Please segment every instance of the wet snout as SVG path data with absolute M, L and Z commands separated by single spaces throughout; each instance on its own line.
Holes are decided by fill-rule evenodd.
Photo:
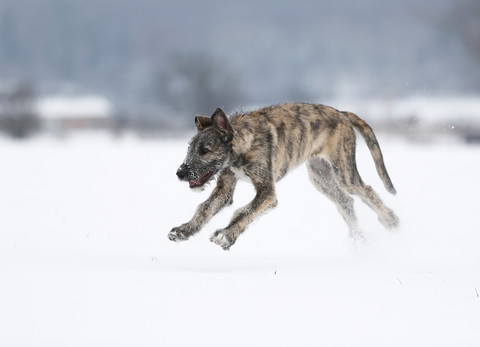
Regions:
M 181 180 L 187 180 L 185 179 L 189 176 L 189 172 L 190 170 L 187 164 L 183 163 L 179 168 L 176 173 L 177 177 Z

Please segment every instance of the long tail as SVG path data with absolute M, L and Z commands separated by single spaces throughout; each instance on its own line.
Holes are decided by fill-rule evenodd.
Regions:
M 364 139 L 369 149 L 374 160 L 377 172 L 381 179 L 387 191 L 394 195 L 396 194 L 396 189 L 395 189 L 387 172 L 384 162 L 382 153 L 375 135 L 372 129 L 366 122 L 356 115 L 350 112 L 340 112 L 348 118 L 351 123 L 360 133 Z

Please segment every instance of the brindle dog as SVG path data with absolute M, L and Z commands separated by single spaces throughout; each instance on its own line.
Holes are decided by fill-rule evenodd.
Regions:
M 199 206 L 191 221 L 171 230 L 168 236 L 171 241 L 184 241 L 196 233 L 218 212 L 224 207 L 231 204 L 237 178 L 247 178 L 254 186 L 256 195 L 250 203 L 236 211 L 229 225 L 213 234 L 210 240 L 227 250 L 234 244 L 239 236 L 256 217 L 277 205 L 275 184 L 291 170 L 305 161 L 312 184 L 337 205 L 338 210 L 348 225 L 350 234 L 355 239 L 362 239 L 363 235 L 358 228 L 351 195 L 358 196 L 377 213 L 380 222 L 387 228 L 397 227 L 399 221 L 393 211 L 386 207 L 371 187 L 365 184 L 358 173 L 355 159 L 356 139 L 354 128 L 363 136 L 373 157 L 377 171 L 387 191 L 396 193 L 385 167 L 382 154 L 375 136 L 369 125 L 353 113 L 340 111 L 323 105 L 300 103 L 288 103 L 268 107 L 248 113 L 235 115 L 229 120 L 221 109 L 217 109 L 211 117 L 194 117 L 198 132 L 190 142 L 186 159 L 177 172 L 178 179 L 188 181 L 191 189 L 203 189 L 206 183 L 219 174 L 216 186 L 208 199 Z

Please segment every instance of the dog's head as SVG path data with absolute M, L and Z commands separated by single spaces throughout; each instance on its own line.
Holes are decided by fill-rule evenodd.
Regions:
M 198 132 L 191 140 L 188 149 L 187 155 L 183 163 L 177 171 L 177 175 L 180 180 L 189 182 L 190 189 L 201 189 L 220 171 L 229 166 L 231 154 L 231 143 L 233 138 L 234 132 L 226 115 L 221 109 L 217 109 L 210 118 L 199 116 L 195 117 L 195 122 Z

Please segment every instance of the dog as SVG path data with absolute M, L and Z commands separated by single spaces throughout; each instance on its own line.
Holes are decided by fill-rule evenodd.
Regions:
M 176 174 L 180 180 L 188 182 L 191 189 L 202 190 L 214 177 L 218 176 L 216 185 L 208 199 L 199 205 L 192 219 L 188 222 L 172 229 L 167 236 L 173 241 L 183 241 L 195 234 L 220 210 L 233 202 L 233 194 L 238 179 L 246 179 L 253 184 L 256 194 L 252 201 L 235 212 L 228 226 L 213 233 L 210 240 L 225 250 L 229 249 L 252 221 L 277 205 L 275 183 L 282 179 L 288 172 L 305 162 L 307 167 L 310 180 L 314 187 L 336 204 L 338 210 L 348 226 L 350 236 L 356 240 L 364 239 L 363 234 L 358 227 L 351 195 L 357 196 L 377 213 L 379 221 L 387 228 L 396 228 L 400 221 L 391 209 L 387 208 L 370 186 L 363 182 L 357 170 L 355 155 L 356 145 L 355 127 L 364 138 L 374 160 L 377 171 L 387 191 L 396 195 L 395 189 L 387 172 L 378 142 L 372 129 L 366 122 L 353 113 L 340 111 L 325 105 L 301 103 L 285 103 L 264 108 L 248 113 L 239 113 L 230 118 L 218 107 L 211 117 L 195 116 L 195 122 L 198 132 L 190 141 L 186 158 Z

